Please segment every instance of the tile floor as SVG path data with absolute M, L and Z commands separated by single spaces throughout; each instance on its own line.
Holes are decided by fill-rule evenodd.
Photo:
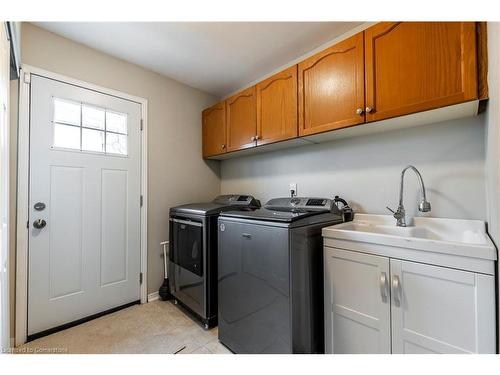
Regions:
M 111 354 L 115 353 L 132 354 L 155 354 L 159 353 L 174 354 L 230 354 L 229 350 L 219 343 L 217 337 L 217 328 L 206 331 L 181 310 L 171 302 L 156 301 L 141 305 L 136 305 L 51 335 L 30 342 L 16 349 L 20 353 L 34 353 Z

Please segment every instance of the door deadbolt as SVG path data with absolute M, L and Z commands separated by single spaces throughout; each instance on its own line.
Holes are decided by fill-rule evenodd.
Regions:
M 45 209 L 46 207 L 45 203 L 41 202 L 37 202 L 34 206 L 34 209 L 38 211 L 41 211 Z
M 33 227 L 37 229 L 41 229 L 45 227 L 46 225 L 46 221 L 42 219 L 38 219 L 33 222 Z

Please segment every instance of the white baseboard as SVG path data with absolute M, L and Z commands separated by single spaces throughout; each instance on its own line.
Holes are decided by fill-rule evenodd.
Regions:
M 150 302 L 157 300 L 161 297 L 159 297 L 159 292 L 157 291 L 149 294 L 148 295 L 147 301 Z

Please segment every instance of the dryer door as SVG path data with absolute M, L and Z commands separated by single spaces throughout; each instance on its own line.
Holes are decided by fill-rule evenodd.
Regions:
M 175 298 L 187 306 L 201 317 L 206 319 L 206 286 L 205 273 L 206 235 L 205 218 L 194 218 L 177 216 L 170 219 L 170 250 L 169 275 L 172 283 L 171 288 L 171 292 Z
M 199 276 L 203 276 L 203 222 L 177 218 L 172 219 L 172 236 L 173 242 L 172 251 L 173 262 L 185 269 L 190 271 Z

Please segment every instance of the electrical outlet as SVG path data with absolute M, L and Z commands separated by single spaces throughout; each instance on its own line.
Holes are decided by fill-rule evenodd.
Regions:
M 297 184 L 295 183 L 290 183 L 290 193 L 291 197 L 297 196 Z

